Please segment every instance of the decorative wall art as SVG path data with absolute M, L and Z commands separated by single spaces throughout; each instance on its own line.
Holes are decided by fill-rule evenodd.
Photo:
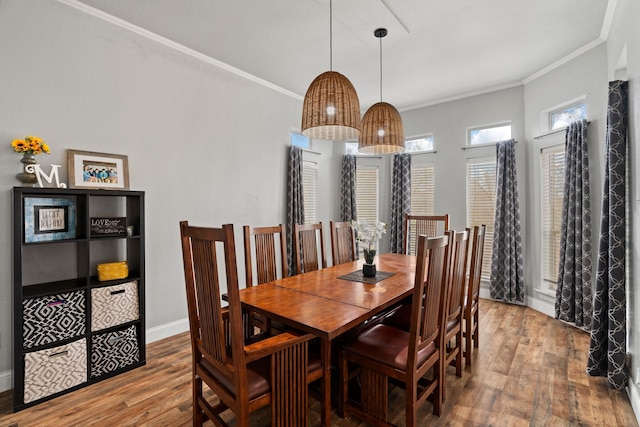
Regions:
M 34 198 L 28 197 L 24 199 L 24 243 L 63 240 L 76 238 L 76 208 L 75 199 L 71 198 Z
M 128 158 L 126 155 L 121 155 L 73 150 L 67 150 L 69 181 L 69 188 L 110 189 L 129 190 L 129 183 Z

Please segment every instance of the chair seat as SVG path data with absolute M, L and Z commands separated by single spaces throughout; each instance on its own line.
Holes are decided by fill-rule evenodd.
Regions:
M 365 330 L 352 341 L 344 346 L 344 350 L 358 355 L 366 357 L 380 363 L 385 364 L 400 370 L 405 370 L 407 366 L 407 362 L 409 341 L 409 333 L 403 330 L 384 324 L 377 324 Z M 428 358 L 432 354 L 437 350 L 434 342 L 431 343 L 418 352 L 418 366 L 422 365 Z
M 270 367 L 269 358 L 263 358 L 248 364 L 247 367 L 247 382 L 249 399 L 252 400 L 265 394 L 270 392 L 270 385 L 269 381 L 270 375 Z M 220 374 L 218 370 L 214 369 L 210 362 L 203 358 L 200 362 L 201 368 L 207 370 L 208 374 L 214 378 L 226 388 L 231 393 L 235 395 L 236 391 L 235 386 L 232 379 Z
M 385 318 L 382 322 L 383 324 L 397 328 L 408 332 L 411 318 L 411 304 L 404 304 L 397 309 Z M 458 321 L 454 319 L 447 323 L 447 331 L 451 331 L 458 323 Z

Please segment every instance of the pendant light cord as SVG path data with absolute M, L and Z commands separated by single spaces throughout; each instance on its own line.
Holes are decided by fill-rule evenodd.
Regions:
M 382 102 L 383 97 L 382 92 L 382 80 L 383 76 L 382 57 L 382 37 L 379 38 L 380 46 L 380 101 Z
M 330 40 L 329 38 L 330 44 L 330 71 L 333 71 L 332 66 L 332 0 L 330 0 Z

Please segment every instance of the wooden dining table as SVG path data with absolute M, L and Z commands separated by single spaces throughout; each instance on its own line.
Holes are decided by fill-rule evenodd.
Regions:
M 411 255 L 391 254 L 380 254 L 376 260 L 377 274 L 375 279 L 362 278 L 359 273 L 362 269 L 363 261 L 354 261 L 315 271 L 300 274 L 240 290 L 240 299 L 244 309 L 257 312 L 265 316 L 297 329 L 310 333 L 321 339 L 321 357 L 324 371 L 321 384 L 323 400 L 321 415 L 322 425 L 329 426 L 331 418 L 331 352 L 332 342 L 339 336 L 389 308 L 411 294 L 414 284 L 416 257 Z M 359 280 L 376 280 L 376 283 L 367 283 Z

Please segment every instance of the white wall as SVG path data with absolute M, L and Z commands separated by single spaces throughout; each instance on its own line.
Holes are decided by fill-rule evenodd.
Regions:
M 164 325 L 186 328 L 186 306 L 179 240 L 178 222 L 185 219 L 195 224 L 216 226 L 230 222 L 235 225 L 237 242 L 241 242 L 241 225 L 248 224 L 257 226 L 285 223 L 287 149 L 292 128 L 299 127 L 301 100 L 263 86 L 58 2 L 25 2 L 18 0 L 1 0 L 0 6 L 0 54 L 0 140 L 3 146 L 0 162 L 0 389 L 10 388 L 12 317 L 11 240 L 11 188 L 19 184 L 14 175 L 20 171 L 19 155 L 11 151 L 10 140 L 32 134 L 42 137 L 52 148 L 52 156 L 38 155 L 41 164 L 61 164 L 66 173 L 66 148 L 129 155 L 131 189 L 146 191 L 147 270 L 147 327 L 161 336 Z M 330 158 L 332 149 L 330 145 L 321 150 Z M 241 284 L 245 277 L 240 267 Z
M 538 139 L 533 138 L 549 131 L 548 124 L 548 111 L 564 103 L 578 99 L 583 99 L 587 106 L 587 117 L 590 122 L 588 129 L 588 143 L 591 184 L 592 240 L 593 277 L 595 278 L 595 262 L 597 258 L 597 237 L 599 233 L 602 185 L 602 154 L 604 150 L 604 135 L 606 124 L 607 87 L 606 64 L 606 44 L 602 43 L 574 59 L 525 85 L 524 95 L 525 113 L 525 132 L 527 143 L 526 157 L 528 170 L 527 191 L 527 205 L 533 207 L 529 214 L 530 221 L 524 224 L 529 238 L 523 241 L 526 246 L 527 260 L 524 271 L 527 278 L 527 293 L 530 297 L 530 305 L 550 315 L 554 315 L 554 295 L 549 295 L 536 291 L 542 287 L 541 260 L 541 227 L 540 165 L 539 161 L 540 149 L 551 145 L 564 144 L 564 133 L 559 133 Z
M 627 310 L 628 350 L 631 356 L 630 382 L 627 389 L 637 418 L 640 418 L 640 317 L 637 313 L 640 309 L 640 277 L 639 273 L 640 261 L 640 176 L 638 169 L 640 162 L 640 28 L 637 24 L 637 18 L 640 14 L 640 2 L 633 0 L 619 0 L 607 45 L 607 80 L 624 79 L 629 80 L 629 163 L 630 183 L 629 218 L 632 222 L 631 232 L 627 241 L 630 264 L 627 286 Z

